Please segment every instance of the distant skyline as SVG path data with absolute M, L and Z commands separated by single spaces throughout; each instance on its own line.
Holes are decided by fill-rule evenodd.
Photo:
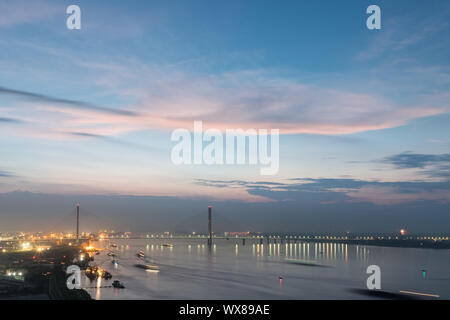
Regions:
M 90 211 L 113 217 L 132 230 L 170 228 L 176 225 L 178 217 L 186 218 L 199 213 L 211 203 L 231 221 L 241 220 L 242 227 L 262 231 L 317 232 L 354 230 L 387 232 L 404 227 L 419 232 L 450 231 L 450 27 L 450 3 L 446 1 L 282 1 L 152 1 L 50 1 L 0 0 L 0 224 L 0 230 L 43 228 L 44 220 L 65 216 L 76 202 L 85 200 Z M 206 128 L 231 129 L 280 129 L 280 170 L 275 176 L 260 176 L 260 166 L 244 165 L 221 166 L 215 165 L 175 166 L 169 158 L 174 143 L 170 141 L 171 132 L 178 128 L 192 129 L 195 120 L 202 121 Z M 82 13 L 82 30 L 67 30 L 66 25 L 66 7 L 72 4 L 80 5 Z M 382 11 L 382 30 L 366 29 L 366 7 L 378 4 Z

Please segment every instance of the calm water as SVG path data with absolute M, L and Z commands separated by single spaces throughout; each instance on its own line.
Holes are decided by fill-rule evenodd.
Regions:
M 100 288 L 102 289 L 86 289 L 94 299 L 364 299 L 368 297 L 355 293 L 352 289 L 366 289 L 366 267 L 375 264 L 381 267 L 381 290 L 397 293 L 401 290 L 437 294 L 443 299 L 450 299 L 450 250 L 413 249 L 310 243 L 260 245 L 247 240 L 245 247 L 240 240 L 216 240 L 214 247 L 209 251 L 205 240 L 120 240 L 114 241 L 119 247 L 112 249 L 120 265 L 115 269 L 106 251 L 95 257 L 95 263 L 113 273 L 113 280 L 117 279 L 124 283 L 127 289 Z M 134 266 L 137 262 L 136 252 L 143 250 L 152 265 L 160 266 L 160 273 L 152 273 Z M 84 278 L 84 287 L 107 286 L 113 281 L 91 282 Z M 313 262 L 321 266 L 302 265 L 296 262 L 300 261 Z M 108 247 L 110 241 L 102 241 L 96 244 L 99 247 Z M 163 243 L 173 244 L 174 248 L 162 247 Z M 425 278 L 422 269 L 428 270 Z M 280 283 L 280 276 L 284 279 Z

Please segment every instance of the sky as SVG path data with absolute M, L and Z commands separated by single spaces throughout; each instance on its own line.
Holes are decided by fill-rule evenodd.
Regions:
M 73 209 L 74 203 L 85 201 L 87 209 L 104 216 L 113 215 L 119 226 L 131 229 L 176 229 L 181 217 L 196 216 L 211 204 L 237 228 L 265 231 L 319 232 L 368 231 L 393 232 L 405 226 L 413 232 L 447 232 L 450 228 L 450 43 L 450 4 L 446 1 L 241 1 L 117 1 L 0 0 L 0 219 L 0 230 L 41 228 L 47 219 L 60 219 Z M 202 121 L 205 129 L 280 129 L 279 171 L 274 175 L 262 176 L 259 165 L 175 165 L 171 159 L 171 133 L 180 127 L 192 131 L 194 121 Z M 366 8 L 373 3 L 381 7 L 381 30 L 368 30 Z M 81 8 L 81 30 L 68 30 L 66 8 L 74 3 Z

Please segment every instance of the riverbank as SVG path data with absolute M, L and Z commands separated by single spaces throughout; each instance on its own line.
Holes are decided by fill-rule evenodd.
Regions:
M 91 300 L 90 296 L 85 290 L 68 290 L 66 283 L 67 274 L 66 276 L 65 268 L 69 265 L 76 263 L 82 267 L 87 264 L 87 261 L 80 262 L 79 259 L 80 254 L 84 254 L 81 246 L 57 246 L 38 254 L 32 251 L 28 252 L 13 252 L 1 254 L 0 261 L 0 299 L 34 299 L 45 300 L 49 299 L 54 300 Z

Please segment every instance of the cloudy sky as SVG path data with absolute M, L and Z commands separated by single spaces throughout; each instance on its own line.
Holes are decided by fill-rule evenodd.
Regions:
M 146 209 L 137 209 L 131 214 L 148 224 L 161 222 L 154 216 L 170 209 L 174 217 L 194 212 L 212 202 L 226 216 L 247 214 L 246 227 L 261 230 L 310 229 L 325 230 L 372 230 L 390 231 L 407 226 L 418 232 L 449 231 L 450 219 L 445 213 L 450 210 L 450 4 L 446 1 L 376 1 L 382 11 L 382 30 L 367 30 L 365 9 L 374 1 L 202 1 L 90 1 L 0 0 L 0 188 L 2 205 L 0 223 L 5 229 L 23 227 L 17 217 L 32 209 L 56 215 L 62 210 L 61 205 L 52 207 L 51 202 L 66 198 L 68 208 L 82 197 L 98 195 L 94 209 L 107 215 L 107 202 L 114 203 L 120 199 L 131 208 L 139 198 L 146 201 Z M 258 165 L 216 165 L 176 166 L 171 162 L 170 153 L 175 143 L 170 140 L 171 132 L 178 128 L 192 129 L 194 120 L 202 120 L 205 128 L 230 129 L 280 129 L 280 170 L 275 176 L 261 176 Z M 66 7 L 75 3 L 81 7 L 81 30 L 67 30 Z M 30 193 L 50 196 L 50 207 L 37 208 L 44 198 L 28 198 Z

